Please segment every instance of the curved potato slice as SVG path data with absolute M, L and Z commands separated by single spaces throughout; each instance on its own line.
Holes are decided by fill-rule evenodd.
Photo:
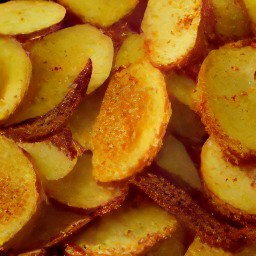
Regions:
M 256 15 L 255 11 L 256 7 L 256 2 L 253 0 L 243 0 L 244 3 L 246 7 L 248 13 L 252 22 L 252 28 L 255 36 L 256 32 Z
M 85 100 L 82 102 L 77 110 L 73 115 L 68 125 L 72 132 L 73 138 L 81 145 L 85 148 L 91 150 L 92 148 L 91 144 L 91 140 L 93 125 L 95 124 L 97 116 L 98 116 L 104 95 L 106 90 L 106 86 L 101 86 L 101 87 L 97 89 L 97 90 L 86 96 Z
M 142 23 L 141 28 L 145 35 L 147 51 L 149 57 L 153 64 L 159 67 L 171 67 L 174 65 L 180 65 L 184 64 L 192 53 L 192 50 L 198 48 L 200 52 L 203 52 L 202 44 L 204 44 L 204 40 L 201 40 L 202 32 L 200 27 L 201 15 L 201 0 L 188 0 L 184 1 L 166 0 L 158 1 L 160 0 L 149 0 Z
M 123 1 L 115 0 L 111 0 L 107 1 L 103 0 L 88 0 L 84 1 L 70 0 L 58 0 L 58 2 L 62 4 L 72 11 L 72 12 L 81 17 L 84 22 L 88 22 L 97 25 L 101 27 L 107 27 L 111 25 L 130 13 L 133 9 L 138 4 L 138 0 L 121 0 Z
M 158 166 L 162 168 L 167 172 L 173 175 L 177 176 L 194 188 L 201 191 L 202 190 L 201 183 L 198 173 L 197 169 L 196 169 L 194 164 L 187 152 L 186 149 L 181 142 L 171 135 L 170 135 L 164 139 L 164 143 L 157 157 L 156 162 Z
M 256 187 L 253 186 L 253 180 L 251 179 L 246 171 L 246 168 L 235 166 L 226 161 L 226 160 L 222 153 L 221 148 L 216 142 L 213 138 L 209 138 L 203 147 L 201 157 L 201 172 L 204 183 L 208 191 L 210 198 L 212 193 L 219 199 L 217 203 L 221 203 L 223 208 L 227 208 L 229 205 L 238 209 L 242 211 L 242 214 L 256 214 L 256 207 L 254 199 L 256 195 Z M 211 198 L 215 201 L 215 196 Z
M 115 68 L 117 69 L 122 66 L 126 67 L 127 66 L 133 63 L 145 58 L 144 43 L 144 39 L 142 35 L 136 34 L 132 34 L 126 38 L 121 46 L 117 54 L 115 62 Z
M 160 71 L 155 68 L 145 60 L 131 65 L 127 68 L 118 71 L 113 75 L 104 97 L 100 112 L 97 118 L 96 123 L 93 129 L 92 143 L 93 159 L 93 176 L 98 180 L 104 182 L 118 180 L 126 178 L 142 170 L 145 166 L 150 164 L 160 148 L 165 131 L 171 114 L 169 101 L 166 90 L 164 78 Z
M 211 11 L 213 14 L 205 13 L 205 19 L 204 25 L 205 23 L 206 34 L 209 30 L 213 34 L 208 35 L 208 38 L 215 41 L 225 42 L 245 38 L 251 34 L 250 25 L 250 21 L 243 2 L 242 0 L 207 0 L 209 5 L 210 5 L 206 11 L 207 12 Z
M 57 180 L 65 176 L 73 169 L 77 162 L 77 151 L 75 147 L 75 144 L 72 138 L 71 132 L 67 130 L 64 130 L 60 132 L 44 141 L 31 143 L 19 143 L 19 146 L 28 152 L 34 162 L 36 167 L 39 174 L 43 179 L 52 180 Z
M 1 150 L 0 159 L 0 211 L 1 215 L 0 222 L 0 246 L 2 246 L 9 240 L 26 224 L 27 224 L 32 217 L 36 213 L 40 200 L 38 191 L 39 187 L 38 186 L 35 172 L 31 163 L 18 146 L 13 142 L 3 136 L 0 136 L 0 152 Z
M 90 58 L 84 69 L 80 72 L 78 76 L 72 84 L 71 88 L 67 94 L 61 102 L 51 110 L 45 114 L 41 116 L 35 118 L 29 119 L 21 123 L 16 125 L 10 126 L 1 130 L 6 136 L 20 142 L 31 142 L 38 141 L 42 140 L 59 131 L 67 122 L 71 117 L 74 112 L 78 107 L 85 95 L 91 77 L 92 69 L 92 64 Z
M 256 158 L 256 141 L 255 132 L 256 120 L 255 116 L 256 100 L 255 82 L 256 58 L 256 50 L 254 41 L 240 41 L 240 42 L 222 47 L 217 50 L 213 50 L 204 61 L 199 74 L 199 80 L 196 94 L 195 95 L 195 108 L 201 116 L 204 123 L 209 134 L 213 136 L 221 146 L 226 155 L 233 161 L 237 163 L 242 160 L 247 160 L 251 158 Z
M 29 84 L 31 76 L 32 68 L 30 60 L 25 51 L 22 47 L 21 44 L 14 39 L 5 37 L 0 37 L 0 60 L 1 66 L 0 75 L 1 79 L 0 86 L 1 84 L 0 95 L 0 120 L 8 118 L 15 110 L 20 103 L 24 96 Z
M 109 204 L 113 204 L 115 200 L 117 205 L 124 200 L 127 192 L 127 187 L 122 185 L 122 187 L 117 185 L 100 185 L 93 179 L 92 174 L 91 155 L 86 154 L 80 158 L 77 163 L 73 170 L 65 177 L 59 180 L 55 181 L 44 181 L 44 186 L 47 194 L 52 198 L 58 201 L 71 207 L 87 210 L 95 208 L 107 209 Z
M 0 4 L 0 34 L 7 35 L 29 34 L 33 32 L 41 30 L 47 28 L 60 22 L 64 18 L 66 11 L 64 7 L 58 4 L 53 2 L 39 1 L 11 1 Z
M 166 79 L 167 89 L 169 95 L 172 95 L 179 100 L 179 101 L 193 110 L 194 106 L 193 97 L 193 93 L 196 87 L 196 84 L 192 79 L 185 75 L 181 73 L 179 73 L 175 71 L 171 71 L 170 73 L 166 75 Z
M 85 230 L 75 236 L 65 250 L 66 254 L 70 256 L 75 255 L 76 249 L 87 255 L 110 255 L 114 256 L 129 255 L 140 255 L 147 249 L 153 246 L 156 242 L 165 238 L 175 231 L 177 224 L 176 219 L 150 201 L 136 201 L 136 200 L 128 204 L 124 205 L 119 209 L 104 216 L 95 222 Z
M 88 88 L 87 93 L 91 92 L 101 85 L 108 77 L 112 67 L 113 55 L 113 45 L 112 40 L 96 28 L 87 24 L 82 25 L 78 25 L 66 28 L 46 36 L 42 39 L 31 44 L 29 47 L 33 69 L 32 77 L 30 87 L 26 99 L 10 121 L 9 123 L 16 123 L 31 118 L 42 115 L 49 111 L 62 101 L 69 90 L 74 80 L 78 75 L 80 71 L 84 68 L 85 62 L 90 58 L 92 62 L 93 69 L 91 79 Z

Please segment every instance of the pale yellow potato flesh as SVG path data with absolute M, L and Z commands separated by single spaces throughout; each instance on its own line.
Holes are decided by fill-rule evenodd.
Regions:
M 76 236 L 72 240 L 70 243 L 80 247 L 83 252 L 89 255 L 110 255 L 114 256 L 127 255 L 141 255 L 147 249 L 153 246 L 156 242 L 165 238 L 169 235 L 174 232 L 177 226 L 177 222 L 175 218 L 153 203 L 146 201 L 135 202 L 124 205 L 118 210 L 106 215 Z M 66 249 L 67 255 L 74 255 L 72 251 L 72 245 Z
M 188 249 L 185 255 L 186 256 L 232 256 L 233 254 L 229 252 L 227 252 L 219 248 L 212 247 L 206 244 L 202 243 L 199 237 L 196 237 Z
M 222 202 L 233 207 L 242 211 L 246 214 L 256 214 L 256 207 L 254 199 L 256 195 L 256 188 L 253 184 L 253 180 L 248 174 L 245 167 L 241 167 L 233 165 L 226 160 L 222 153 L 221 148 L 214 139 L 210 137 L 203 146 L 201 156 L 201 171 L 202 179 L 206 188 L 218 198 Z
M 0 37 L 0 61 L 1 65 L 0 76 L 0 120 L 7 119 L 15 110 L 18 106 L 22 100 L 28 88 L 31 76 L 32 68 L 30 60 L 28 56 L 20 43 L 14 39 L 5 37 Z
M 64 7 L 58 4 L 53 2 L 39 1 L 11 1 L 4 3 L 0 4 L 0 34 L 5 35 L 11 35 L 28 34 L 45 29 L 58 23 L 65 17 L 66 11 Z
M 210 0 L 213 6 L 216 19 L 216 25 L 215 27 L 217 35 L 222 39 L 226 40 L 237 39 L 245 37 L 249 35 L 250 33 L 249 19 L 247 14 L 240 1 L 234 0 Z M 213 20 L 208 22 L 214 22 Z
M 96 121 L 97 116 L 99 113 L 101 105 L 104 95 L 106 89 L 102 86 L 92 93 L 85 98 L 85 99 L 80 105 L 78 109 L 74 114 L 70 120 L 68 125 L 72 132 L 73 138 L 81 145 L 85 148 L 90 150 L 92 149 L 91 142 L 92 133 L 93 127 Z
M 71 159 L 59 148 L 50 141 L 46 139 L 45 141 L 30 143 L 19 143 L 19 146 L 29 153 L 36 167 L 39 174 L 42 179 L 53 180 L 57 180 L 62 178 L 68 174 L 73 169 L 77 162 L 77 157 Z
M 195 97 L 196 108 L 202 117 L 202 120 L 208 132 L 216 138 L 229 155 L 234 155 L 239 159 L 247 159 L 256 153 L 256 142 L 255 131 L 256 121 L 255 117 L 256 99 L 255 83 L 256 59 L 256 49 L 253 44 L 247 46 L 243 46 L 243 41 L 233 44 L 231 44 L 210 52 L 210 53 L 204 61 L 199 74 L 199 80 L 197 90 Z
M 162 147 L 157 157 L 156 162 L 158 166 L 159 166 L 167 172 L 173 175 L 177 176 L 194 188 L 201 191 L 202 190 L 200 178 L 193 162 L 187 152 L 185 147 L 181 142 L 171 135 L 168 135 L 165 139 Z
M 181 73 L 179 73 L 175 71 L 172 71 L 166 75 L 166 81 L 168 94 L 172 95 L 178 99 L 179 101 L 193 110 L 194 106 L 193 98 L 193 94 L 195 90 L 196 84 L 192 79 L 185 75 Z
M 106 182 L 123 179 L 143 170 L 143 168 L 151 163 L 162 145 L 162 139 L 166 129 L 171 113 L 165 82 L 162 73 L 151 65 L 146 59 L 142 61 L 135 63 L 124 69 L 118 71 L 113 75 L 111 79 L 104 97 L 100 112 L 93 128 L 92 142 L 93 160 L 93 175 L 95 179 L 102 182 Z
M 243 1 L 245 5 L 250 18 L 252 22 L 252 26 L 254 34 L 256 34 L 256 12 L 255 14 L 256 6 L 256 2 L 253 0 L 243 0 Z
M 134 9 L 138 2 L 138 0 L 121 0 L 123 1 L 115 0 L 111 0 L 107 1 L 103 0 L 88 0 L 84 1 L 70 0 L 58 0 L 59 3 L 65 6 L 82 19 L 86 23 L 88 22 L 95 25 L 102 27 L 107 27 L 111 25 L 119 20 L 128 14 Z
M 77 208 L 86 209 L 94 208 L 104 206 L 110 202 L 123 195 L 123 191 L 120 186 L 106 185 L 99 185 L 93 178 L 92 173 L 91 154 L 86 154 L 79 158 L 77 163 L 73 170 L 69 174 L 63 178 L 55 181 L 44 181 L 44 186 L 47 193 L 49 197 L 53 198 L 58 201 L 69 206 Z
M 122 66 L 126 67 L 127 66 L 146 57 L 146 54 L 144 48 L 144 39 L 143 35 L 136 34 L 132 34 L 126 38 L 118 52 L 115 60 L 115 64 L 114 66 L 116 69 Z
M 84 24 L 66 28 L 46 36 L 42 39 L 33 43 L 30 47 L 31 59 L 33 67 L 32 77 L 30 87 L 29 94 L 21 107 L 11 121 L 13 123 L 22 121 L 26 119 L 42 115 L 55 107 L 65 96 L 69 90 L 74 80 L 83 69 L 89 58 L 92 60 L 93 69 L 91 79 L 88 88 L 87 93 L 91 92 L 101 85 L 108 77 L 112 67 L 113 55 L 113 44 L 111 39 L 96 28 L 88 24 Z
M 199 26 L 201 18 L 200 12 L 201 10 L 201 0 L 187 0 L 183 1 L 167 0 L 149 0 L 142 23 L 141 28 L 145 35 L 147 51 L 150 59 L 154 65 L 164 67 L 170 65 L 177 64 L 189 55 L 189 54 L 196 44 Z
M 2 246 L 8 241 L 29 222 L 33 215 L 35 214 L 39 204 L 39 199 L 38 186 L 35 171 L 30 161 L 16 144 L 3 136 L 0 136 L 0 178 L 0 210 L 1 214 L 0 229 L 0 246 Z

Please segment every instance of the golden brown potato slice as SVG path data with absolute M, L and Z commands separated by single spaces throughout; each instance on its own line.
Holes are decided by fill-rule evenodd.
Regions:
M 36 212 L 40 203 L 39 192 L 39 185 L 32 164 L 19 147 L 13 142 L 3 136 L 0 136 L 0 149 L 1 153 L 0 158 L 0 211 L 1 215 L 0 222 L 0 246 L 2 246 L 14 236 L 23 226 L 29 222 Z
M 241 41 L 235 44 L 230 44 L 219 49 L 212 51 L 204 61 L 199 74 L 199 81 L 195 98 L 196 103 L 195 107 L 200 114 L 208 132 L 215 137 L 225 152 L 225 154 L 235 162 L 239 162 L 242 159 L 256 158 L 256 144 L 255 129 L 256 121 L 255 117 L 256 97 L 255 86 L 256 54 L 255 43 L 251 41 Z
M 148 4 L 142 23 L 141 28 L 145 35 L 147 51 L 149 57 L 153 64 L 159 67 L 169 67 L 182 65 L 186 63 L 190 55 L 192 55 L 193 49 L 200 48 L 200 52 L 203 53 L 203 48 L 204 40 L 201 40 L 202 32 L 200 27 L 201 15 L 201 0 L 187 0 L 183 1 L 167 0 L 149 0 Z
M 63 128 L 78 107 L 85 95 L 91 77 L 92 69 L 92 64 L 89 58 L 85 67 L 79 74 L 77 78 L 73 81 L 67 94 L 61 102 L 47 113 L 41 116 L 29 119 L 23 122 L 16 125 L 10 126 L 1 130 L 0 132 L 4 133 L 8 137 L 20 142 L 33 142 L 43 140 L 48 137 L 54 134 Z
M 177 176 L 187 183 L 192 187 L 198 190 L 202 190 L 201 183 L 197 170 L 193 162 L 187 152 L 185 147 L 181 142 L 171 135 L 170 135 L 165 138 L 162 147 L 157 157 L 156 163 L 160 167 L 169 173 L 173 175 Z
M 98 184 L 92 177 L 92 173 L 91 154 L 86 154 L 78 159 L 77 163 L 73 170 L 65 177 L 61 179 L 54 181 L 44 181 L 44 186 L 47 194 L 52 198 L 62 203 L 71 207 L 82 209 L 86 210 L 94 208 L 108 208 L 108 205 L 113 204 L 113 200 L 117 202 L 117 205 L 122 203 L 127 193 L 127 187 L 123 185 L 110 185 L 112 184 L 106 185 L 107 184 L 102 185 Z
M 64 18 L 66 11 L 64 7 L 58 4 L 53 2 L 39 1 L 11 1 L 0 4 L 0 34 L 7 35 L 29 34 L 33 32 L 41 30 L 47 28 L 60 22 Z
M 241 39 L 249 36 L 251 32 L 250 27 L 250 21 L 243 2 L 242 0 L 207 0 L 211 6 L 212 16 L 207 14 L 205 22 L 205 26 L 209 26 L 212 28 L 206 28 L 206 31 L 213 31 L 214 35 L 208 35 L 208 37 L 212 37 L 211 39 L 218 41 L 223 42 Z
M 202 243 L 199 237 L 196 237 L 188 249 L 185 255 L 186 256 L 230 256 L 235 255 L 231 253 L 223 250 L 220 248 L 212 247 L 206 244 Z
M 107 1 L 103 0 L 88 0 L 84 1 L 68 0 L 58 0 L 58 2 L 64 5 L 74 13 L 80 17 L 84 22 L 94 24 L 101 27 L 107 27 L 111 25 L 119 20 L 128 14 L 134 9 L 138 2 L 138 0 L 124 0 L 120 1 L 116 0 L 111 0 Z
M 75 143 L 72 138 L 71 132 L 67 130 L 64 130 L 60 132 L 44 141 L 31 143 L 19 143 L 19 146 L 29 153 L 34 163 L 41 178 L 49 180 L 57 180 L 65 176 L 73 169 L 77 162 L 77 151 L 75 147 Z
M 115 62 L 115 68 L 117 69 L 121 66 L 125 67 L 146 57 L 145 55 L 144 46 L 144 39 L 142 35 L 136 34 L 130 34 L 126 39 L 121 46 L 117 54 Z
M 162 145 L 162 139 L 165 133 L 166 127 L 170 117 L 170 105 L 166 89 L 164 78 L 160 71 L 152 66 L 148 61 L 144 60 L 131 65 L 125 69 L 119 70 L 113 75 L 104 97 L 100 112 L 93 130 L 92 142 L 93 158 L 93 176 L 99 181 L 105 182 L 123 179 L 128 177 L 142 170 L 145 166 L 150 164 Z
M 95 124 L 97 116 L 99 113 L 103 98 L 106 90 L 106 86 L 102 86 L 92 93 L 86 96 L 85 100 L 82 102 L 77 110 L 73 115 L 68 125 L 72 132 L 73 138 L 78 142 L 84 147 L 91 150 L 92 148 L 91 144 L 91 140 L 93 125 Z
M 193 110 L 194 106 L 193 97 L 193 93 L 195 89 L 196 83 L 190 78 L 181 72 L 171 71 L 170 73 L 166 75 L 166 79 L 167 89 L 169 95 L 172 95 L 179 100 L 179 101 Z
M 256 188 L 253 184 L 253 179 L 248 175 L 246 167 L 235 166 L 228 162 L 226 160 L 222 153 L 221 148 L 216 142 L 213 138 L 209 138 L 203 147 L 201 157 L 201 172 L 204 184 L 208 191 L 208 195 L 214 200 L 215 200 L 217 204 L 221 204 L 223 208 L 229 208 L 233 207 L 241 211 L 245 214 L 256 214 L 256 207 L 254 199 L 256 195 Z
M 40 210 L 40 213 L 30 232 L 20 233 L 11 241 L 10 246 L 12 250 L 16 255 L 21 252 L 32 251 L 41 248 L 41 249 L 50 247 L 64 240 L 72 234 L 84 226 L 94 218 L 87 215 L 81 214 L 70 210 L 59 207 L 49 203 L 45 203 Z
M 30 54 L 33 67 L 32 79 L 30 84 L 29 93 L 26 98 L 21 107 L 9 123 L 16 123 L 31 118 L 42 115 L 49 111 L 62 101 L 65 96 L 70 89 L 73 82 L 83 68 L 89 57 L 92 61 L 93 68 L 91 80 L 88 87 L 87 93 L 91 92 L 101 85 L 107 78 L 111 70 L 113 58 L 113 47 L 112 40 L 96 28 L 87 24 L 66 28 L 46 36 L 42 39 L 33 43 L 29 46 Z
M 149 201 L 135 201 L 132 202 L 123 206 L 119 209 L 103 216 L 103 217 L 95 222 L 85 230 L 80 233 L 71 240 L 65 251 L 67 255 L 76 255 L 76 250 L 78 250 L 85 255 L 110 255 L 114 256 L 127 255 L 141 255 L 147 249 L 151 247 L 158 241 L 165 238 L 175 231 L 177 223 L 174 217 L 173 217 L 157 206 Z
M 32 68 L 30 60 L 25 51 L 22 47 L 21 44 L 14 39 L 5 37 L 0 37 L 0 58 L 1 66 L 0 75 L 1 79 L 0 100 L 0 120 L 8 118 L 15 110 L 20 103 L 24 96 L 29 84 L 31 76 Z

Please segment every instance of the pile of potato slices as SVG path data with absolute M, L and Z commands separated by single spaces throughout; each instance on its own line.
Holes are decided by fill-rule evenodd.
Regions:
M 239 256 L 256 255 L 256 152 L 255 119 L 256 96 L 256 5 L 254 0 L 186 0 L 182 1 L 166 0 L 89 0 L 85 1 L 65 0 L 48 1 L 42 0 L 13 0 L 0 2 L 0 229 L 0 255 L 66 255 L 70 256 L 99 255 L 193 256 L 210 255 Z

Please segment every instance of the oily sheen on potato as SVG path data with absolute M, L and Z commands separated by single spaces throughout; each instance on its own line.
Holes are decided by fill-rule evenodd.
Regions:
M 191 53 L 193 49 L 198 47 L 197 44 L 200 40 L 198 35 L 201 18 L 201 0 L 188 0 L 184 1 L 166 0 L 158 1 L 160 0 L 149 0 L 142 23 L 141 28 L 145 35 L 147 51 L 149 57 L 153 64 L 159 67 L 166 67 L 176 65 L 181 65 Z M 202 51 L 201 47 L 200 51 Z
M 225 152 L 233 161 L 238 162 L 242 159 L 246 159 L 255 158 L 256 154 L 256 144 L 255 129 L 256 121 L 255 117 L 256 95 L 255 91 L 256 49 L 253 41 L 240 41 L 238 43 L 227 45 L 211 52 L 204 61 L 199 74 L 199 80 L 196 94 L 195 95 L 196 109 L 201 116 L 204 124 L 209 134 L 213 135 Z
M 209 138 L 204 145 L 202 149 L 201 162 L 201 173 L 203 180 L 205 186 L 208 191 L 208 195 L 217 203 L 222 204 L 224 208 L 230 206 L 237 209 L 241 211 L 245 214 L 256 214 L 256 207 L 254 199 L 256 195 L 256 189 L 253 185 L 253 180 L 248 174 L 246 167 L 235 166 L 228 162 L 226 160 L 222 153 L 221 148 L 216 142 L 213 138 Z
M 1 84 L 0 95 L 1 96 L 0 103 L 0 120 L 3 120 L 9 117 L 16 109 L 22 100 L 29 86 L 31 76 L 32 68 L 30 60 L 27 54 L 19 42 L 12 38 L 4 37 L 0 37 L 0 60 L 1 66 L 0 75 L 1 79 L 0 86 Z
M 70 0 L 58 0 L 59 3 L 64 5 L 74 13 L 80 17 L 85 23 L 89 22 L 90 23 L 100 27 L 107 27 L 118 21 L 120 19 L 130 13 L 137 4 L 139 0 L 121 0 L 123 1 L 115 0 L 111 0 L 107 1 L 103 0 L 88 0 L 84 1 Z
M 128 177 L 140 171 L 146 166 L 150 164 L 161 147 L 162 141 L 171 112 L 167 93 L 164 78 L 161 72 L 155 68 L 146 60 L 132 64 L 128 67 L 120 70 L 113 74 L 104 97 L 100 111 L 93 129 L 92 142 L 93 160 L 93 176 L 99 181 L 105 182 L 123 179 Z
M 11 1 L 0 4 L 0 34 L 5 35 L 11 35 L 28 34 L 45 29 L 58 23 L 63 19 L 66 13 L 66 9 L 62 6 L 56 3 L 49 1 Z
M 30 87 L 27 97 L 22 106 L 10 122 L 19 122 L 34 117 L 42 115 L 56 106 L 62 100 L 69 90 L 71 85 L 80 72 L 84 67 L 88 58 L 91 58 L 93 67 L 92 75 L 87 92 L 92 92 L 106 80 L 109 75 L 112 66 L 113 56 L 113 45 L 111 39 L 105 35 L 98 29 L 88 24 L 84 24 L 66 28 L 58 31 L 46 36 L 42 39 L 31 44 L 29 48 L 33 69 Z
M 2 246 L 14 236 L 17 232 L 21 230 L 23 226 L 29 222 L 36 212 L 39 204 L 39 189 L 35 172 L 32 164 L 21 149 L 13 142 L 3 136 L 0 136 L 0 167 L 0 214 L 1 218 L 0 225 L 0 246 Z
M 70 244 L 65 251 L 68 256 L 76 255 L 76 249 L 87 255 L 110 255 L 114 256 L 125 255 L 141 255 L 147 249 L 153 246 L 156 242 L 165 238 L 174 232 L 178 223 L 175 218 L 164 211 L 150 201 L 141 199 L 143 200 L 138 201 L 134 200 L 131 202 L 125 204 L 119 209 L 102 217 L 102 219 L 95 222 L 84 231 L 81 232 L 71 240 Z

